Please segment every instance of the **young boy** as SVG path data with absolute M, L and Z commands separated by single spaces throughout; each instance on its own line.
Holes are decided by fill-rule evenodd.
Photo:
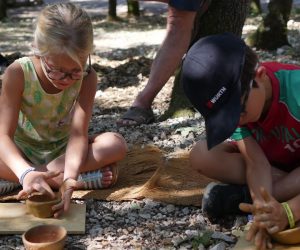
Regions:
M 253 193 L 256 201 L 265 202 L 259 189 L 262 187 L 280 202 L 288 201 L 300 193 L 300 187 L 297 180 L 300 176 L 300 106 L 300 67 L 295 65 L 282 64 L 274 62 L 259 63 L 256 55 L 241 39 L 230 33 L 224 33 L 203 38 L 193 45 L 184 59 L 181 79 L 185 93 L 195 108 L 201 113 L 205 120 L 207 141 L 199 141 L 191 151 L 190 158 L 192 168 L 209 177 L 228 184 L 210 183 L 206 189 L 202 203 L 203 212 L 211 219 L 239 212 L 239 202 L 251 203 L 251 197 L 248 189 Z M 300 203 L 290 203 L 290 208 L 296 221 L 300 219 Z M 231 136 L 231 141 L 225 140 Z

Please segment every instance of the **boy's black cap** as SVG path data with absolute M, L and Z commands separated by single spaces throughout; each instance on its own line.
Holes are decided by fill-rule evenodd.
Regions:
M 208 150 L 222 142 L 231 136 L 238 124 L 241 111 L 241 89 L 240 78 L 244 63 L 246 45 L 242 39 L 231 33 L 224 33 L 205 37 L 196 42 L 190 49 L 184 58 L 181 75 L 181 80 L 185 93 L 193 105 L 201 114 L 205 120 L 207 142 Z

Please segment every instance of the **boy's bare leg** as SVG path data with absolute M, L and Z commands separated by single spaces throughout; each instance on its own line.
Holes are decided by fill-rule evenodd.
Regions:
M 299 194 L 300 194 L 300 187 L 299 183 L 300 177 L 300 167 L 299 167 L 290 172 L 291 173 L 286 173 L 279 180 L 274 183 L 273 184 L 273 196 L 280 202 L 286 201 L 294 197 Z M 281 171 L 282 172 L 284 173 L 285 172 Z
M 200 173 L 208 177 L 224 183 L 237 184 L 246 184 L 246 169 L 243 158 L 237 149 L 233 144 L 226 142 L 220 144 L 209 151 L 207 150 L 206 141 L 199 141 L 192 150 L 190 155 L 191 163 L 191 167 Z M 300 188 L 298 180 L 300 177 L 300 167 L 289 173 L 287 173 L 275 167 L 272 168 L 273 196 L 280 201 L 287 200 L 300 193 Z
M 242 184 L 246 184 L 246 174 L 244 161 L 241 155 L 238 151 L 235 145 L 231 144 L 227 142 L 222 143 L 216 146 L 210 150 L 207 150 L 206 141 L 205 140 L 197 142 L 190 154 L 191 167 L 200 173 L 210 178 L 215 179 L 223 183 Z

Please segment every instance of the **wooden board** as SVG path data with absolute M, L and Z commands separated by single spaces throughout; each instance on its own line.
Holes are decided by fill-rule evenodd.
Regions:
M 238 241 L 233 250 L 256 250 L 256 249 L 253 243 L 250 242 L 245 239 L 245 235 L 244 234 L 240 237 L 239 237 Z M 300 248 L 300 244 L 294 245 L 286 245 L 274 244 L 272 249 L 277 250 L 299 250 Z
M 64 226 L 69 234 L 84 234 L 85 232 L 86 204 L 71 204 L 69 211 L 58 219 L 52 218 L 39 218 L 35 217 L 27 212 L 25 203 L 0 203 L 0 235 L 9 234 L 21 234 L 30 228 L 37 225 L 46 224 L 52 224 Z

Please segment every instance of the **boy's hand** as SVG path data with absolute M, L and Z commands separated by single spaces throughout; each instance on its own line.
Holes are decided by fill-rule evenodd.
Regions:
M 78 184 L 76 180 L 69 178 L 65 180 L 60 188 L 61 198 L 62 199 L 60 203 L 53 206 L 52 209 L 55 211 L 54 216 L 56 218 L 58 217 L 69 209 L 73 191 L 77 188 Z
M 23 198 L 27 198 L 29 196 L 33 193 L 36 192 L 47 195 L 53 198 L 55 197 L 55 195 L 51 188 L 48 184 L 46 180 L 49 179 L 53 178 L 59 175 L 61 173 L 59 172 L 54 172 L 50 171 L 44 172 L 37 171 L 33 171 L 28 173 L 25 177 L 23 181 L 23 189 L 18 193 L 17 198 L 19 199 Z
M 255 244 L 256 248 L 256 249 L 261 250 L 272 249 L 271 237 L 270 236 L 266 230 L 267 229 L 259 228 L 255 222 L 253 222 L 250 227 L 249 231 L 248 231 L 246 236 L 246 240 L 251 241 Z
M 240 209 L 245 212 L 248 212 L 254 214 L 254 221 L 259 228 L 264 228 L 271 234 L 284 230 L 287 227 L 288 223 L 287 217 L 283 208 L 281 204 L 277 201 L 262 187 L 260 191 L 263 201 L 255 200 L 253 205 L 244 203 L 240 204 Z
M 260 227 L 266 228 L 269 233 L 272 234 L 284 230 L 288 225 L 288 220 L 285 212 L 284 209 L 280 203 L 264 189 L 262 187 L 261 192 L 261 194 L 264 200 L 264 203 L 259 204 L 257 209 L 262 212 L 255 214 L 254 219 L 254 221 L 256 221 Z

